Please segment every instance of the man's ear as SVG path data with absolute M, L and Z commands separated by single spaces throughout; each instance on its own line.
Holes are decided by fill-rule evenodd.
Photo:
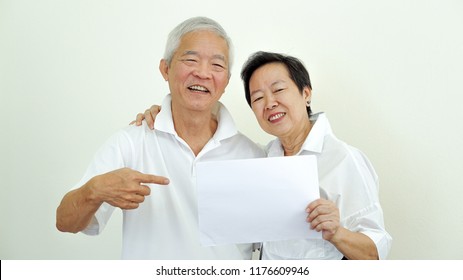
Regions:
M 228 76 L 227 82 L 225 88 L 229 85 L 231 74 Z
M 165 59 L 161 59 L 159 65 L 159 69 L 165 81 L 168 81 L 168 75 L 169 67 L 167 61 Z

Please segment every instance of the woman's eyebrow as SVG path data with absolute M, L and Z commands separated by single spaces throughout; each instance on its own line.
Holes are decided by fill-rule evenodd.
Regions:
M 285 84 L 285 81 L 283 80 L 276 80 L 275 82 L 271 83 L 270 87 L 272 87 L 276 86 L 280 84 Z M 257 89 L 255 90 L 250 92 L 250 96 L 263 90 L 261 89 Z
M 277 85 L 280 84 L 285 84 L 285 81 L 283 80 L 278 80 L 274 82 L 271 84 L 272 87 Z
M 257 89 L 255 90 L 250 92 L 250 96 L 252 96 L 254 94 L 263 91 L 261 89 Z

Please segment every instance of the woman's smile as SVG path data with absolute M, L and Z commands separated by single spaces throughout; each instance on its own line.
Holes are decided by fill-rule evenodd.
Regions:
M 269 116 L 268 121 L 272 123 L 278 122 L 287 114 L 283 112 L 277 112 L 279 113 L 275 113 Z

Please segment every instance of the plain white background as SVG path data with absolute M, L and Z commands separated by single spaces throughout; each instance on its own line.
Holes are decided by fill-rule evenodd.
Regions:
M 326 112 L 338 137 L 366 152 L 380 177 L 380 196 L 387 228 L 394 240 L 389 259 L 463 259 L 463 211 L 461 205 L 463 194 L 462 104 L 463 50 L 463 3 L 457 0 L 390 1 L 307 1 L 303 0 L 229 1 L 204 0 L 200 1 L 44 0 L 0 0 L 0 112 L 1 116 L 0 259 L 119 259 L 121 243 L 121 212 L 116 212 L 102 236 L 95 237 L 57 232 L 55 226 L 55 210 L 63 195 L 77 182 L 96 151 L 105 140 L 151 104 L 160 103 L 168 88 L 158 72 L 158 63 L 163 53 L 167 33 L 185 18 L 201 15 L 211 17 L 222 24 L 234 41 L 236 57 L 230 84 L 222 99 L 232 113 L 239 129 L 257 142 L 265 144 L 273 138 L 261 131 L 245 101 L 239 71 L 248 54 L 260 50 L 282 52 L 301 58 L 309 70 L 313 85 L 313 110 Z

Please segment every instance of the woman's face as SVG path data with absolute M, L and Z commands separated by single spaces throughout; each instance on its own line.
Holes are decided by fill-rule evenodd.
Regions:
M 249 83 L 251 106 L 261 128 L 268 133 L 280 138 L 285 137 L 296 137 L 299 132 L 307 125 L 308 119 L 306 104 L 311 98 L 311 92 L 308 87 L 304 88 L 302 95 L 298 90 L 297 86 L 291 78 L 285 64 L 274 62 L 262 66 L 255 71 L 252 75 Z

